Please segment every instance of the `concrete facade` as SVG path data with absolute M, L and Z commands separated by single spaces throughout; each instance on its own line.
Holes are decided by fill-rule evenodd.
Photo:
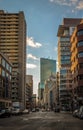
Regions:
M 25 93 L 26 77 L 26 24 L 25 20 L 24 13 L 21 11 L 17 13 L 9 13 L 5 11 L 1 10 L 0 11 L 0 51 L 5 54 L 9 57 L 9 60 L 12 64 L 12 96 L 11 94 L 12 98 L 12 101 L 15 102 L 21 102 L 22 105 L 25 106 Z
M 83 105 L 83 19 L 79 25 L 78 24 L 74 31 L 71 37 L 71 63 L 72 79 L 72 94 L 74 95 L 72 95 L 74 99 L 76 99 L 79 103 L 79 105 L 81 105 L 80 103 L 82 103 Z
M 79 18 L 80 19 L 68 18 L 64 18 L 63 21 L 62 25 L 59 26 L 57 35 L 58 37 L 58 57 L 59 67 L 60 77 L 59 92 L 59 98 L 61 106 L 69 106 L 71 101 L 72 87 L 72 83 L 71 68 L 71 60 L 70 47 L 71 43 L 70 45 L 70 38 L 76 26 L 80 23 L 81 19 Z

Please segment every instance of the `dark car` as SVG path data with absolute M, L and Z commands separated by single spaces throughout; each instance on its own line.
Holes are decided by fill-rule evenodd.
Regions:
M 60 106 L 58 105 L 54 108 L 54 112 L 60 112 Z
M 11 115 L 11 110 L 8 108 L 3 108 L 5 109 L 1 109 L 0 112 L 0 117 L 10 117 Z
M 36 111 L 39 112 L 39 108 L 36 108 Z

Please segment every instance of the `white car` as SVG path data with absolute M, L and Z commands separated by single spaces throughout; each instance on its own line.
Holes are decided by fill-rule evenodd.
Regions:
M 13 108 L 11 113 L 13 114 L 11 115 L 18 115 L 22 114 L 22 111 L 18 108 Z
M 73 111 L 73 117 L 78 117 L 79 109 L 77 109 Z
M 27 109 L 26 108 L 23 112 L 23 114 L 29 114 L 29 110 Z
M 43 108 L 42 107 L 42 112 L 43 112 L 47 111 Z
M 79 109 L 78 116 L 78 118 L 83 119 L 83 107 L 82 105 Z

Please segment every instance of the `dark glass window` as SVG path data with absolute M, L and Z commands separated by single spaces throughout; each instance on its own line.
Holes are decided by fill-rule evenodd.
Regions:
M 83 80 L 83 75 L 79 75 L 79 79 L 82 80 Z
M 80 63 L 79 66 L 81 68 L 83 68 L 83 63 Z
M 81 46 L 83 46 L 83 41 L 79 41 L 78 43 L 78 47 Z
M 78 57 L 83 57 L 83 52 L 79 52 L 78 55 Z
M 83 35 L 83 29 L 82 29 L 78 31 L 77 34 L 78 36 Z

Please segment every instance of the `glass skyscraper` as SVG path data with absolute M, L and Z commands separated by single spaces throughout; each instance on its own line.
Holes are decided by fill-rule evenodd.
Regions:
M 45 80 L 47 80 L 51 74 L 56 75 L 56 60 L 43 58 L 40 58 L 40 87 L 43 88 L 44 88 Z

